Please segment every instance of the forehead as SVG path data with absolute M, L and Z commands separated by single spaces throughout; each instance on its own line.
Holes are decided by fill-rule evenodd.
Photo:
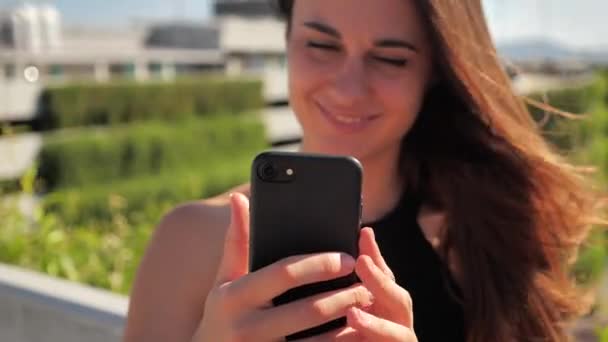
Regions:
M 413 0 L 295 0 L 292 25 L 297 28 L 307 21 L 318 21 L 329 25 L 336 29 L 345 37 L 353 35 L 360 37 L 376 38 L 384 36 L 389 36 L 409 38 L 423 37 L 425 30 L 422 20 Z

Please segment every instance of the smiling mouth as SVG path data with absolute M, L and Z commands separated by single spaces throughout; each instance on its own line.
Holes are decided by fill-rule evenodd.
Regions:
M 361 117 L 353 117 L 338 115 L 333 114 L 334 119 L 343 123 L 350 124 L 358 123 L 369 120 L 371 118 Z
M 349 125 L 356 125 L 365 123 L 375 119 L 380 115 L 369 115 L 359 116 L 349 115 L 337 114 L 328 110 L 322 105 L 318 102 L 317 105 L 323 114 L 333 120 L 339 123 Z

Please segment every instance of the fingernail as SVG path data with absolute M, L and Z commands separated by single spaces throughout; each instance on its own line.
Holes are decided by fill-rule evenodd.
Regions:
M 238 204 L 239 201 L 246 206 L 247 210 L 248 209 L 249 203 L 248 201 L 244 201 L 243 199 L 244 198 L 236 195 L 240 194 L 236 192 L 234 193 L 230 193 L 230 199 L 233 206 Z M 243 196 L 242 193 L 241 196 Z
M 341 253 L 340 256 L 340 261 L 342 265 L 346 268 L 350 269 L 354 269 L 356 264 L 356 260 L 351 256 L 347 254 Z
M 368 314 L 361 310 L 355 307 L 353 307 L 352 310 L 353 315 L 356 320 L 361 324 L 363 325 L 367 325 L 369 323 L 369 319 Z
M 371 227 L 369 227 L 370 233 L 373 241 L 374 240 L 375 242 L 375 233 L 373 228 Z

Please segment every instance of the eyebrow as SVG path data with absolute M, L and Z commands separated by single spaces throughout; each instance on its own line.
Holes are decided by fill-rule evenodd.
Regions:
M 375 45 L 380 47 L 397 48 L 404 48 L 410 50 L 414 52 L 418 52 L 418 51 L 417 47 L 410 43 L 406 41 L 397 39 L 380 39 L 375 42 Z
M 305 22 L 303 25 L 307 27 L 315 30 L 325 34 L 330 35 L 336 38 L 341 38 L 341 36 L 339 32 L 335 29 L 330 26 L 327 25 L 319 22 L 313 21 L 308 21 L 310 22 Z
M 411 43 L 398 39 L 387 38 L 383 39 L 375 40 L 374 44 L 379 47 L 390 48 L 404 48 L 410 50 L 414 52 L 418 52 L 418 48 Z M 331 36 L 335 38 L 340 39 L 341 35 L 336 29 L 326 24 L 320 22 L 314 21 L 308 21 L 303 24 L 304 26 L 317 31 Z

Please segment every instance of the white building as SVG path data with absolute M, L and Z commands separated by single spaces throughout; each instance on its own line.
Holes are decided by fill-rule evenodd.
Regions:
M 6 10 L 0 12 L 0 27 L 2 27 L 3 34 L 2 41 L 0 46 L 9 47 L 22 51 L 41 52 L 56 49 L 61 45 L 61 22 L 60 13 L 54 8 L 48 5 L 34 6 L 29 4 L 25 4 L 10 11 Z
M 171 79 L 182 70 L 189 71 L 222 70 L 224 62 L 223 53 L 215 47 L 194 49 L 184 49 L 177 47 L 149 46 L 145 42 L 150 30 L 125 30 L 121 31 L 62 27 L 60 13 L 50 6 L 36 6 L 26 4 L 0 13 L 0 78 L 7 80 L 24 80 L 45 83 L 86 80 L 106 81 L 117 78 L 131 78 L 142 81 L 152 78 Z
M 215 2 L 217 14 L 213 19 L 205 23 L 181 22 L 149 23 L 124 30 L 108 29 L 75 28 L 63 27 L 60 14 L 54 7 L 28 4 L 0 11 L 0 90 L 7 94 L 12 93 L 10 86 L 41 88 L 48 84 L 79 81 L 89 81 L 104 82 L 118 79 L 149 80 L 170 80 L 180 76 L 214 72 L 237 76 L 248 75 L 264 80 L 266 97 L 269 102 L 285 102 L 287 95 L 284 25 L 271 14 L 266 0 L 240 1 L 219 1 Z M 14 110 L 3 108 L 9 101 L 0 94 L 0 118 L 4 115 L 15 116 Z M 36 94 L 37 90 L 33 89 L 30 94 Z

